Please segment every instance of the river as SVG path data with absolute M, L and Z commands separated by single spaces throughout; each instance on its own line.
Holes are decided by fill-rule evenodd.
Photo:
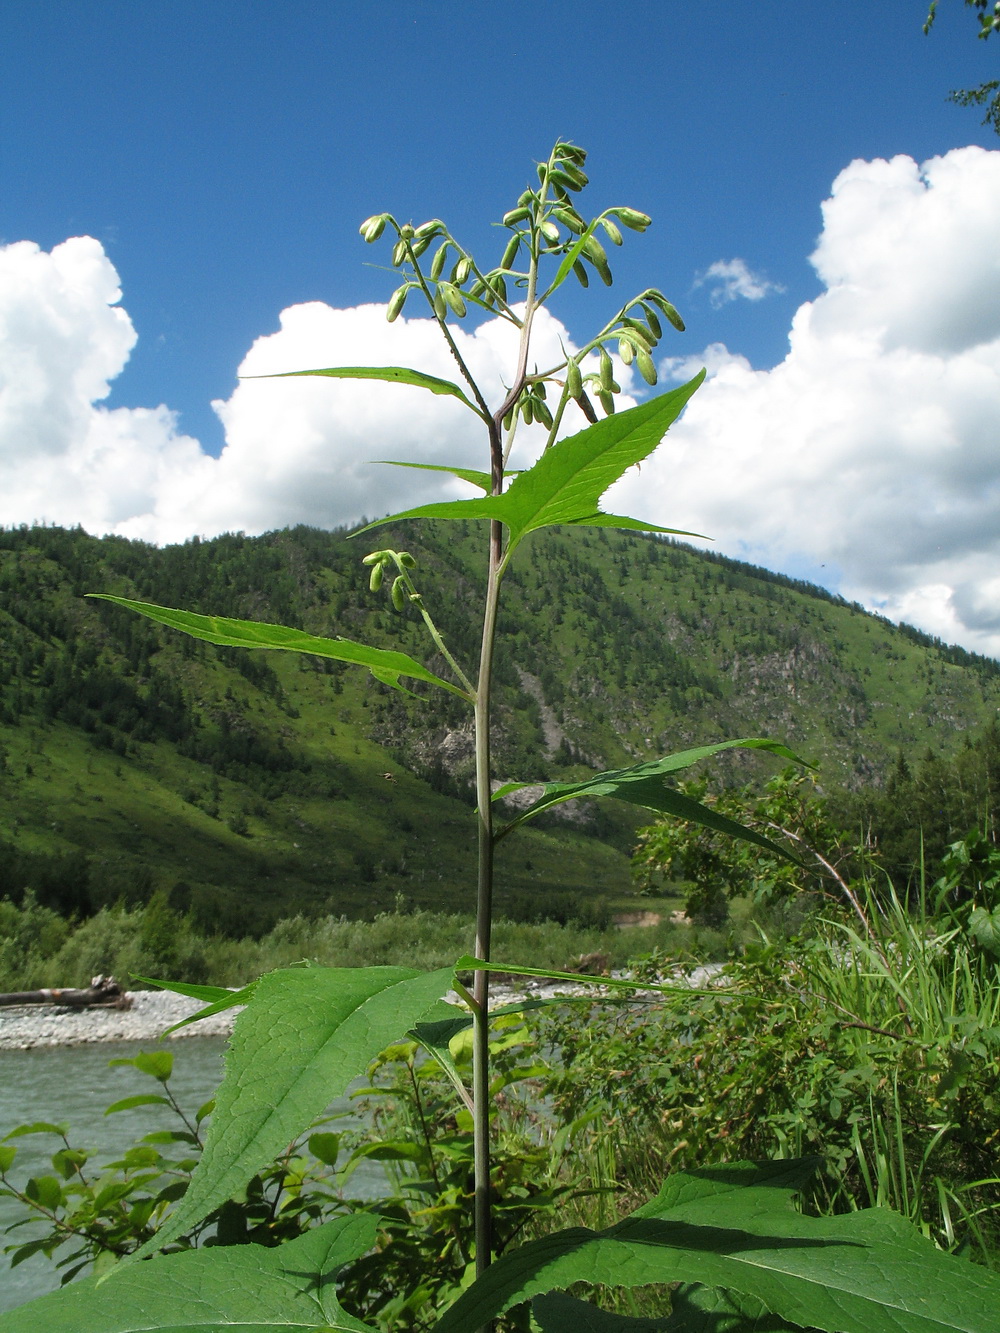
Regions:
M 134 1095 L 160 1092 L 154 1080 L 130 1066 L 109 1067 L 109 1061 L 156 1048 L 156 1042 L 101 1042 L 82 1045 L 0 1052 L 0 1138 L 16 1126 L 41 1121 L 69 1123 L 71 1145 L 96 1151 L 98 1162 L 114 1160 L 127 1146 L 152 1129 L 178 1129 L 175 1115 L 166 1108 L 147 1106 L 105 1117 L 104 1110 L 110 1103 Z M 222 1073 L 225 1038 L 189 1038 L 168 1044 L 176 1059 L 170 1089 L 189 1116 L 213 1095 Z M 44 1255 L 35 1255 L 11 1270 L 6 1256 L 0 1256 L 0 1312 L 58 1288 L 60 1272 Z M 53 1134 L 35 1134 L 9 1141 L 19 1149 L 9 1177 L 20 1187 L 33 1174 L 52 1174 L 51 1155 L 61 1144 Z M 386 1182 L 380 1164 L 363 1161 L 350 1182 L 353 1197 L 377 1197 Z M 0 1197 L 0 1234 L 25 1215 L 20 1203 Z M 45 1233 L 33 1225 L 5 1235 L 4 1244 L 21 1243 Z M 330 1109 L 345 1110 L 352 1104 L 344 1100 Z

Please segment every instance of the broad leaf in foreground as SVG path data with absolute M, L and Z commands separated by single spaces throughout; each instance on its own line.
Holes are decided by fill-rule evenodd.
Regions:
M 289 651 L 314 655 L 366 667 L 382 682 L 397 687 L 401 676 L 433 684 L 465 699 L 469 697 L 464 690 L 439 677 L 405 653 L 367 646 L 348 639 L 316 636 L 291 628 L 265 623 L 205 615 L 160 606 L 109 594 L 89 593 L 89 597 L 105 600 L 130 609 L 168 627 L 182 631 L 198 639 L 222 646 Z
M 533 466 L 521 472 L 502 495 L 423 505 L 376 521 L 363 530 L 407 518 L 497 519 L 510 531 L 510 552 L 528 532 L 554 525 L 573 525 L 616 527 L 689 536 L 698 535 L 601 512 L 599 499 L 632 466 L 644 460 L 657 448 L 665 433 L 705 377 L 703 371 L 687 384 L 601 421 L 555 443 Z
M 274 1159 L 359 1076 L 382 1049 L 423 1018 L 449 988 L 454 969 L 444 968 L 428 974 L 401 967 L 345 968 L 287 968 L 267 974 L 257 982 L 249 1004 L 237 1018 L 201 1160 L 186 1193 L 153 1238 L 125 1262 L 154 1253 L 201 1221 L 208 1213 L 242 1189 L 259 1170 Z
M 335 1278 L 340 1268 L 365 1254 L 375 1242 L 378 1222 L 374 1215 L 361 1213 L 333 1220 L 279 1247 L 267 1248 L 252 1244 L 192 1251 L 160 1257 L 105 1281 L 92 1277 L 0 1315 L 0 1333 L 233 1333 L 271 1333 L 279 1329 L 292 1333 L 309 1330 L 342 1330 L 346 1333 L 371 1333 L 368 1326 L 344 1312 L 336 1298 Z
M 682 1171 L 669 1178 L 657 1198 L 602 1233 L 579 1227 L 554 1234 L 505 1253 L 441 1318 L 433 1333 L 471 1333 L 513 1306 L 553 1290 L 563 1290 L 577 1282 L 629 1287 L 680 1281 L 725 1289 L 757 1300 L 785 1321 L 834 1333 L 996 1333 L 1000 1296 L 1000 1275 L 940 1251 L 899 1215 L 882 1208 L 825 1218 L 808 1218 L 792 1210 L 791 1195 L 802 1185 L 803 1162 L 774 1162 Z
M 584 1301 L 559 1293 L 536 1297 L 531 1304 L 532 1314 L 544 1333 L 804 1333 L 800 1326 L 791 1324 L 766 1310 L 760 1302 L 750 1298 L 739 1298 L 714 1288 L 685 1285 L 671 1293 L 671 1313 L 663 1318 L 640 1318 L 615 1315 Z
M 790 853 L 760 833 L 748 828 L 668 786 L 665 780 L 668 775 L 684 770 L 699 761 L 731 748 L 760 749 L 796 763 L 804 763 L 793 752 L 780 743 L 761 738 L 746 738 L 700 747 L 622 769 L 602 772 L 582 781 L 545 783 L 541 797 L 516 815 L 500 833 L 501 838 L 523 822 L 562 802 L 580 798 L 610 797 L 661 813 L 673 815 L 758 845 L 783 858 L 796 860 Z M 523 783 L 507 783 L 496 791 L 492 800 L 499 800 L 513 792 L 539 784 Z

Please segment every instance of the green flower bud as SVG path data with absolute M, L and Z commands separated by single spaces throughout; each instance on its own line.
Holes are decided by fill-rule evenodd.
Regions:
M 416 228 L 414 235 L 418 238 L 431 238 L 444 232 L 445 228 L 443 222 L 439 219 L 432 219 Z
M 381 550 L 369 554 L 362 559 L 362 565 L 369 566 L 382 562 L 385 558 L 387 553 Z
M 613 367 L 610 355 L 603 346 L 600 350 L 599 376 L 600 386 L 600 392 L 607 394 L 611 392 L 611 386 L 614 382 L 613 377 Z
M 537 397 L 532 400 L 532 413 L 535 420 L 541 422 L 547 429 L 551 429 L 553 423 L 553 419 L 550 411 L 546 404 Z
M 490 284 L 499 299 L 506 304 L 507 298 L 507 286 L 502 274 L 495 274 L 490 279 Z
M 411 284 L 405 283 L 395 291 L 389 301 L 386 313 L 387 322 L 394 322 L 403 309 Z
M 530 208 L 526 206 L 520 206 L 506 213 L 502 219 L 502 225 L 506 227 L 513 227 L 519 222 L 527 220 L 531 214 Z
M 618 227 L 612 222 L 610 218 L 601 218 L 601 224 L 612 243 L 619 246 L 623 244 L 623 237 Z
M 531 425 L 533 418 L 533 413 L 534 401 L 530 395 L 525 395 L 522 399 L 519 405 L 521 414 L 525 425 Z
M 450 241 L 444 241 L 436 252 L 433 258 L 430 270 L 430 277 L 432 281 L 437 281 L 442 274 L 450 245 Z
M 433 299 L 433 306 L 434 312 L 438 319 L 442 321 L 446 319 L 447 313 L 447 305 L 443 294 L 439 285 L 434 294 Z
M 414 557 L 408 552 L 400 552 L 398 555 L 399 564 L 404 568 L 411 569 L 415 567 L 416 561 Z
M 402 240 L 412 240 L 416 234 L 415 230 L 411 224 L 404 224 L 400 229 L 399 235 Z
M 382 585 L 384 574 L 384 566 L 381 562 L 373 565 L 370 576 L 369 586 L 371 592 L 377 593 Z
M 656 384 L 657 380 L 657 373 L 653 360 L 647 351 L 640 348 L 636 350 L 636 363 L 639 371 L 646 383 L 652 386 Z
M 655 341 L 646 325 L 637 320 L 625 316 L 622 320 L 623 327 L 631 331 L 643 346 L 649 348 L 655 345 Z
M 366 219 L 360 226 L 359 231 L 366 243 L 372 243 L 380 237 L 386 224 L 387 215 L 379 214 Z
M 645 231 L 651 224 L 651 217 L 635 209 L 624 207 L 620 207 L 613 210 L 615 214 L 626 227 L 639 232 Z
M 461 285 L 468 279 L 472 266 L 471 261 L 468 256 L 463 255 L 454 267 L 452 274 L 452 281 L 456 284 Z
M 580 398 L 583 392 L 583 378 L 577 361 L 571 360 L 567 363 L 566 376 L 566 385 L 569 396 L 575 400 Z
M 641 303 L 644 314 L 654 338 L 658 341 L 662 336 L 662 326 L 654 308 L 646 302 Z
M 599 392 L 597 396 L 602 408 L 607 416 L 615 414 L 615 405 L 613 396 L 609 393 Z
M 635 350 L 629 340 L 625 338 L 620 338 L 618 344 L 619 355 L 624 365 L 628 366 L 632 364 L 635 354 Z
M 406 595 L 405 580 L 403 575 L 398 575 L 392 584 L 391 593 L 391 598 L 393 606 L 397 611 L 402 611 L 406 603 Z
M 556 225 L 550 221 L 544 219 L 539 226 L 539 230 L 545 239 L 552 244 L 557 244 L 560 239 L 560 234 Z
M 516 259 L 521 243 L 521 236 L 515 235 L 509 241 L 504 251 L 500 266 L 501 270 L 509 270 Z
M 462 318 L 466 313 L 466 306 L 461 294 L 457 288 L 446 282 L 439 282 L 438 293 L 443 295 L 445 302 L 457 317 Z
M 398 267 L 404 262 L 407 257 L 407 247 L 404 241 L 400 240 L 395 243 L 392 253 L 391 263 L 394 267 Z
M 418 258 L 425 253 L 431 243 L 432 237 L 426 236 L 422 238 L 416 239 L 412 242 L 412 249 L 414 257 Z
M 589 277 L 584 266 L 578 258 L 573 265 L 573 272 L 583 287 L 586 288 L 589 286 Z
M 557 207 L 552 210 L 552 216 L 574 234 L 581 235 L 586 229 L 586 224 L 577 212 L 570 207 Z

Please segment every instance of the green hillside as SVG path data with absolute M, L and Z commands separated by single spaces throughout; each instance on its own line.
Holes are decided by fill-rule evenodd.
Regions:
M 203 926 L 255 931 L 298 908 L 370 917 L 402 893 L 417 906 L 467 906 L 474 880 L 470 720 L 462 703 L 442 694 L 417 700 L 387 689 L 363 673 L 317 659 L 213 649 L 83 595 L 101 590 L 206 612 L 267 620 L 407 650 L 442 672 L 415 612 L 395 613 L 386 592 L 370 594 L 361 557 L 376 546 L 405 547 L 417 557 L 415 580 L 457 657 L 471 668 L 478 655 L 478 626 L 464 617 L 481 587 L 481 532 L 454 524 L 381 530 L 362 539 L 302 528 L 251 538 L 238 535 L 166 548 L 50 527 L 0 532 L 0 892 L 18 896 L 29 884 L 61 911 L 89 911 L 107 902 L 141 902 L 162 887 L 181 908 L 193 904 Z M 995 717 L 1000 697 L 1000 666 L 885 622 L 816 589 L 658 539 L 594 531 L 536 534 L 506 578 L 494 754 L 500 778 L 566 777 L 729 736 L 770 734 L 820 765 L 824 783 L 852 787 L 879 780 L 900 752 L 953 751 L 965 734 Z M 633 813 L 608 803 L 507 840 L 499 847 L 501 900 L 559 894 L 626 895 Z M 748 777 L 760 761 L 741 756 L 719 770 L 728 779 Z

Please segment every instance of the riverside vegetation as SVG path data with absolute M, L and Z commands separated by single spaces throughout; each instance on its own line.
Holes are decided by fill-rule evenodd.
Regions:
M 599 234 L 621 243 L 620 225 L 642 231 L 650 220 L 633 209 L 613 208 L 587 223 L 573 201 L 586 184 L 583 150 L 560 143 L 503 223 L 512 234 L 499 268 L 483 272 L 437 220 L 416 229 L 379 214 L 361 228 L 367 241 L 394 233 L 393 261 L 405 278 L 388 305 L 392 319 L 412 293 L 425 297 L 455 357 L 464 386 L 399 367 L 330 369 L 303 373 L 403 382 L 458 399 L 480 421 L 488 442 L 488 472 L 446 468 L 481 490 L 484 498 L 417 507 L 395 518 L 483 519 L 490 529 L 480 666 L 474 685 L 433 619 L 411 554 L 388 546 L 365 557 L 374 593 L 386 579 L 395 609 L 417 611 L 435 645 L 430 666 L 403 652 L 268 625 L 109 599 L 211 642 L 304 652 L 366 667 L 384 684 L 400 688 L 402 680 L 445 691 L 474 710 L 478 849 L 475 951 L 434 972 L 399 967 L 279 969 L 233 995 L 216 988 L 166 983 L 206 1000 L 209 1011 L 244 1002 L 199 1161 L 171 1199 L 138 1202 L 141 1223 L 157 1214 L 158 1229 L 135 1250 L 103 1249 L 105 1272 L 2 1317 L 0 1329 L 354 1328 L 408 1319 L 416 1307 L 440 1333 L 465 1333 L 503 1317 L 514 1328 L 531 1319 L 553 1333 L 585 1321 L 609 1330 L 635 1328 L 637 1318 L 579 1299 L 579 1284 L 624 1289 L 682 1283 L 656 1298 L 643 1327 L 926 1331 L 994 1329 L 1000 1282 L 991 1272 L 944 1251 L 898 1214 L 881 1206 L 817 1217 L 792 1209 L 791 1195 L 808 1189 L 818 1162 L 780 1154 L 766 1162 L 670 1169 L 655 1198 L 601 1229 L 571 1227 L 517 1243 L 526 1221 L 539 1218 L 538 1195 L 551 1185 L 551 1205 L 587 1186 L 550 1182 L 525 1144 L 508 1171 L 499 1123 L 507 1088 L 539 1072 L 522 1054 L 521 1019 L 489 1008 L 494 848 L 526 820 L 578 796 L 609 797 L 741 838 L 774 857 L 789 856 L 767 835 L 665 781 L 700 759 L 737 747 L 795 757 L 773 740 L 733 740 L 571 781 L 546 782 L 539 797 L 495 824 L 493 804 L 520 784 L 491 789 L 491 676 L 501 580 L 523 539 L 548 524 L 648 529 L 634 520 L 600 513 L 599 498 L 626 468 L 649 455 L 702 378 L 616 415 L 613 348 L 651 384 L 657 378 L 651 354 L 666 322 L 681 327 L 676 310 L 653 288 L 627 304 L 583 348 L 544 373 L 536 370 L 529 351 L 533 315 L 569 277 L 612 279 Z M 433 1094 L 412 1097 L 425 1140 L 373 1145 L 373 1152 L 426 1165 L 437 1188 L 425 1190 L 440 1228 L 438 1260 L 415 1289 L 406 1256 L 415 1216 L 351 1211 L 307 1227 L 278 1245 L 224 1244 L 286 1210 L 261 1200 L 268 1175 L 327 1104 L 373 1063 L 396 1065 L 402 1080 L 438 1079 L 455 1109 L 448 1119 Z M 518 329 L 518 352 L 506 400 L 491 409 L 468 372 L 449 328 L 472 304 L 486 308 Z M 543 424 L 549 437 L 538 463 L 510 479 L 505 465 L 518 419 Z M 591 424 L 574 436 L 556 439 L 569 404 L 577 403 Z M 164 1254 L 189 1242 L 216 1213 L 215 1245 Z M 101 1187 L 93 1208 L 134 1193 L 128 1183 Z M 57 1169 L 70 1181 L 84 1164 L 68 1146 Z M 312 1152 L 321 1160 L 334 1157 L 334 1144 L 319 1130 Z M 677 989 L 646 977 L 641 983 L 676 1004 Z M 160 1169 L 146 1146 L 128 1167 Z M 442 1003 L 450 984 L 460 989 L 465 1009 Z M 150 1056 L 152 1076 L 164 1081 L 170 1070 Z M 0 1162 L 9 1171 L 16 1148 L 7 1145 Z M 643 1045 L 626 1034 L 626 1045 L 637 1058 Z M 637 982 L 603 983 L 626 994 Z M 847 948 L 871 944 L 874 929 Z M 454 1178 L 444 1167 L 465 1157 Z M 756 1015 L 760 1042 L 769 1029 Z M 472 992 L 458 978 L 472 972 Z

